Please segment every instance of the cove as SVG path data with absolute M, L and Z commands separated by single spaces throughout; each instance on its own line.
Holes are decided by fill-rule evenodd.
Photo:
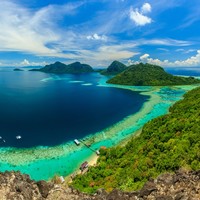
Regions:
M 77 138 L 82 138 L 90 134 L 95 133 L 104 129 L 121 120 L 128 115 L 138 112 L 142 106 L 144 102 L 148 100 L 148 96 L 140 95 L 139 92 L 135 92 L 118 88 L 102 87 L 97 87 L 98 81 L 103 77 L 97 73 L 78 75 L 52 75 L 39 72 L 16 72 L 9 71 L 0 73 L 0 122 L 0 147 L 7 147 L 28 148 L 38 146 L 55 146 Z

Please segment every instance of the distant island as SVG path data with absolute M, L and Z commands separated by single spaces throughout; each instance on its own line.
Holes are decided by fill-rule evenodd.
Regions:
M 32 69 L 28 71 L 39 71 L 49 73 L 62 74 L 75 73 L 73 74 L 80 73 L 85 73 L 94 72 L 94 70 L 91 66 L 86 64 L 82 64 L 79 62 L 75 62 L 67 65 L 63 63 L 59 62 L 55 62 L 54 64 L 50 64 L 45 66 L 45 67 L 38 69 Z
M 120 62 L 115 60 L 116 61 L 114 61 L 110 64 L 106 70 L 102 70 L 101 73 L 103 75 L 116 75 L 122 72 L 126 69 L 127 69 L 127 66 Z
M 19 68 L 16 68 L 12 71 L 25 71 Z
M 146 63 L 146 64 L 141 63 L 139 64 L 133 65 L 127 68 L 126 70 L 107 81 L 107 83 L 124 85 L 137 86 L 158 86 L 179 85 L 185 85 L 196 84 L 200 83 L 200 80 L 190 77 L 186 78 L 186 77 L 175 76 L 168 73 L 161 67 L 159 66 Z

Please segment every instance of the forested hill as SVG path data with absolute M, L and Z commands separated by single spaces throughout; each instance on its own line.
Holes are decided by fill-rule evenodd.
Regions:
M 59 74 L 72 73 L 85 73 L 92 72 L 94 71 L 92 67 L 91 66 L 86 64 L 82 64 L 79 62 L 75 62 L 67 65 L 63 63 L 59 62 L 55 62 L 54 64 L 50 64 L 45 66 L 45 67 L 38 69 L 34 69 L 29 71 L 39 71 L 49 73 L 55 73 Z
M 200 83 L 200 80 L 195 79 L 192 77 L 188 77 L 190 78 L 175 76 L 170 74 L 164 71 L 162 67 L 146 63 L 146 64 L 141 63 L 139 64 L 133 65 L 127 68 L 126 70 L 107 81 L 107 83 L 117 84 L 126 85 L 147 86 L 157 86 L 178 85 L 186 85 Z
M 200 168 L 200 91 L 200 87 L 193 90 L 184 95 L 184 99 L 174 104 L 170 109 L 170 113 L 164 116 L 159 117 L 151 121 L 144 126 L 142 132 L 138 137 L 134 138 L 123 147 L 115 147 L 105 150 L 101 150 L 101 154 L 96 167 L 91 167 L 85 175 L 80 175 L 76 177 L 73 183 L 74 187 L 86 192 L 93 192 L 99 188 L 105 188 L 108 192 L 115 188 L 119 188 L 123 190 L 136 190 L 142 187 L 143 184 L 152 177 L 156 177 L 160 174 L 166 171 L 172 172 L 180 168 L 199 170 Z
M 106 75 L 115 75 L 120 73 L 126 69 L 127 69 L 127 66 L 122 63 L 118 61 L 113 61 L 108 67 L 107 69 L 102 71 L 101 74 Z

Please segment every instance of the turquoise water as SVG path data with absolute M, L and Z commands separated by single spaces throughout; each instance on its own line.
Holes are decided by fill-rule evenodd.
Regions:
M 33 179 L 38 180 L 44 179 L 47 180 L 51 178 L 56 174 L 66 176 L 72 173 L 79 168 L 79 165 L 95 153 L 81 144 L 78 148 L 73 142 L 68 141 L 64 144 L 51 147 L 37 147 L 29 149 L 1 148 L 0 167 L 0 171 L 11 170 L 20 170 L 21 172 L 29 174 Z M 98 82 L 98 87 L 114 87 L 132 91 L 141 91 L 139 94 L 150 97 L 148 101 L 143 104 L 139 111 L 129 116 L 107 128 L 95 133 L 90 134 L 84 138 L 85 143 L 86 141 L 92 142 L 91 148 L 95 150 L 99 149 L 102 146 L 111 147 L 130 137 L 133 133 L 141 128 L 148 121 L 156 117 L 167 113 L 170 106 L 180 99 L 186 91 L 191 90 L 194 86 L 166 87 L 127 87 L 108 85 L 105 82 L 107 78 L 103 77 Z

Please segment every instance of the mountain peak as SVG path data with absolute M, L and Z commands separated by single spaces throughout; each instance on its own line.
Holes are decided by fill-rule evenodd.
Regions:
M 103 75 L 115 75 L 120 73 L 126 69 L 127 68 L 126 65 L 125 65 L 122 63 L 116 60 L 112 62 L 105 71 L 102 72 Z

